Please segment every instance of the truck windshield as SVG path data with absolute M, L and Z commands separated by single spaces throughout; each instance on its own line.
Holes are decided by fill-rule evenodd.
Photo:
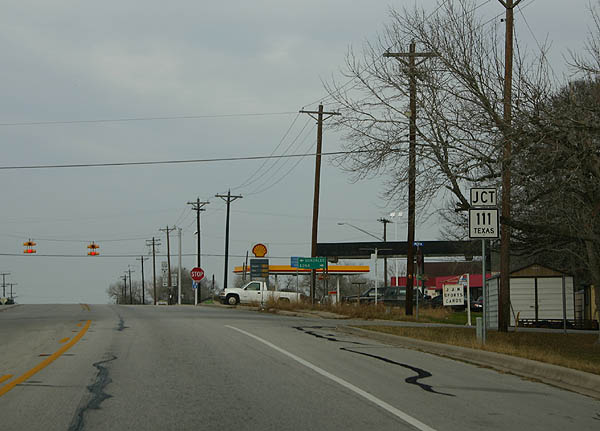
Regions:
M 256 282 L 255 282 L 248 284 L 248 285 L 245 290 L 255 291 L 259 291 L 260 289 L 260 283 Z

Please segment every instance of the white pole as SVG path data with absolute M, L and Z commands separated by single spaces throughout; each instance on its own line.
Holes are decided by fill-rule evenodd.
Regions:
M 181 282 L 182 278 L 181 274 L 182 256 L 182 229 L 180 228 L 178 229 L 179 239 L 179 254 L 178 267 L 179 265 L 178 272 L 178 305 L 181 305 Z
M 467 324 L 468 326 L 472 326 L 471 321 L 470 299 L 470 275 L 471 274 L 467 273 L 467 312 L 468 320 Z
M 378 274 L 377 270 L 378 266 L 377 264 L 378 258 L 378 250 L 379 249 L 375 248 L 375 305 L 379 304 L 378 303 Z
M 483 320 L 482 343 L 485 344 L 486 342 L 487 320 L 487 291 L 486 268 L 486 246 L 485 239 L 482 239 L 482 295 L 483 299 L 482 303 L 483 313 Z

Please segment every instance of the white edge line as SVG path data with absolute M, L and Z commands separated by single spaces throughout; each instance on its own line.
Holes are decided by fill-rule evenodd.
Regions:
M 436 431 L 436 430 L 380 399 L 350 383 L 342 379 L 283 349 L 257 336 L 238 328 L 226 324 L 225 327 L 232 329 L 256 340 L 289 357 L 302 365 L 354 392 L 404 421 L 409 424 L 422 431 Z

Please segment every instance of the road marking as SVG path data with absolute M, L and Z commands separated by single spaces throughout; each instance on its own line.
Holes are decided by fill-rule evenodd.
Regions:
M 7 375 L 0 376 L 0 383 L 1 383 L 12 378 L 13 375 L 11 374 L 5 374 Z
M 62 343 L 60 344 L 64 343 L 70 339 L 70 337 L 64 337 L 66 338 L 61 338 L 63 339 L 59 340 L 59 343 Z
M 77 335 L 72 338 L 70 342 L 62 346 L 59 350 L 52 354 L 43 361 L 16 379 L 0 388 L 0 397 L 5 394 L 17 385 L 25 381 L 46 367 L 63 354 L 79 341 L 87 331 L 91 323 L 91 320 L 87 320 L 86 324 Z
M 287 356 L 310 369 L 352 391 L 373 403 L 421 431 L 436 431 L 432 428 L 413 417 L 354 385 L 341 378 L 334 375 L 301 358 L 253 334 L 232 326 L 226 325 L 225 326 L 241 333 L 258 341 Z

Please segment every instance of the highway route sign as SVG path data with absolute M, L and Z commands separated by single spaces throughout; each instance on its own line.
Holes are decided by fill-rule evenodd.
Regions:
M 476 207 L 497 207 L 497 190 L 493 188 L 470 188 L 470 202 L 471 206 Z
M 481 208 L 477 209 L 469 209 L 469 237 L 472 239 L 495 239 L 499 237 L 499 225 L 498 208 Z

